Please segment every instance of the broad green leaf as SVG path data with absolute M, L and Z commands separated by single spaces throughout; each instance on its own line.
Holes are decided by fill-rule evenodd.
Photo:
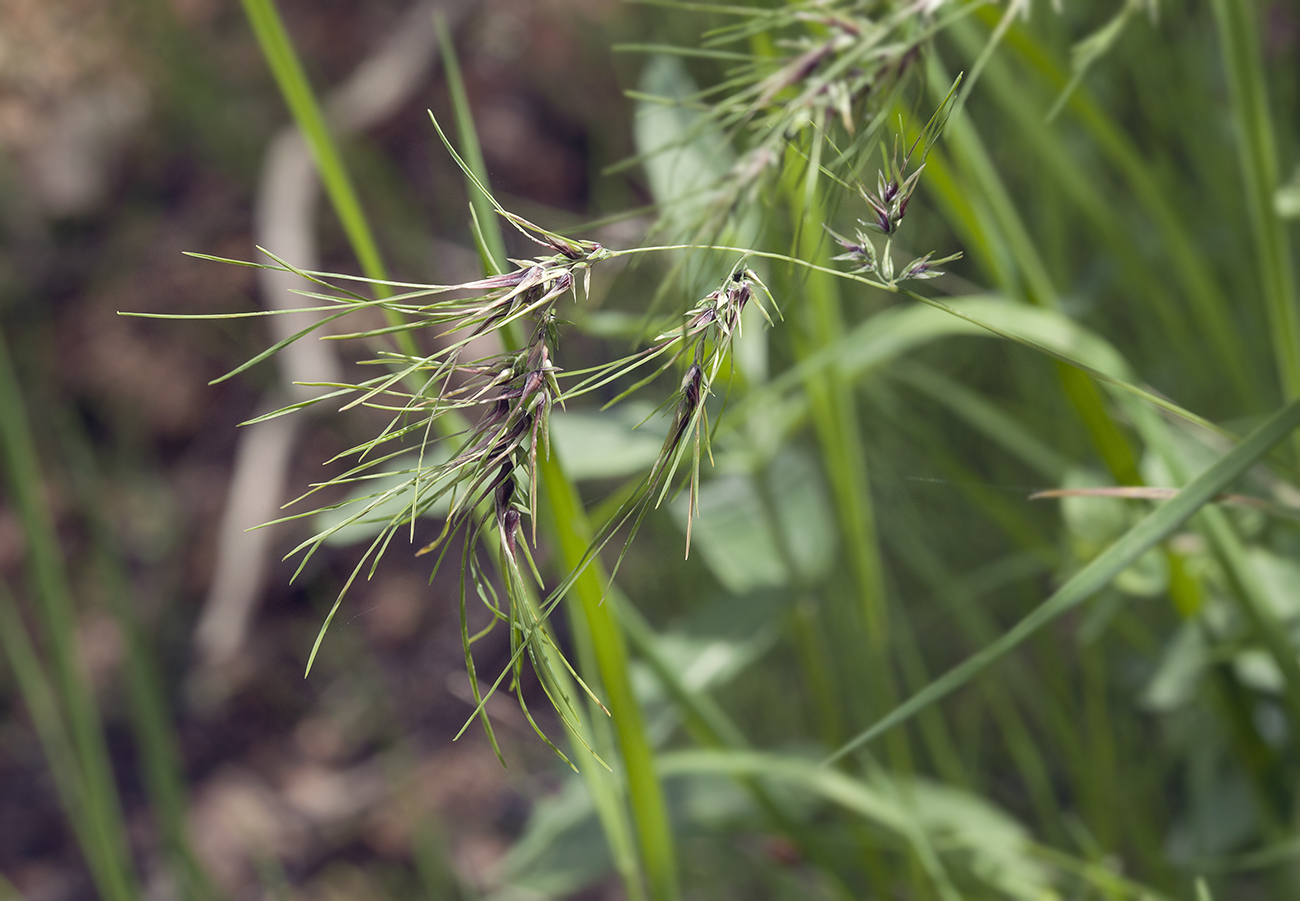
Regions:
M 1280 668 L 1268 652 L 1262 649 L 1250 649 L 1237 653 L 1232 660 L 1233 672 L 1241 683 L 1258 691 L 1274 695 L 1281 695 L 1285 688 L 1285 679 Z
M 1285 557 L 1260 547 L 1248 549 L 1248 559 L 1273 612 L 1279 619 L 1293 625 L 1300 619 L 1300 562 L 1291 557 Z
M 1296 166 L 1289 180 L 1278 187 L 1274 193 L 1273 201 L 1274 211 L 1282 219 L 1293 219 L 1300 218 L 1300 166 Z
M 683 686 L 690 691 L 703 691 L 728 682 L 767 650 L 779 636 L 781 623 L 788 609 L 789 595 L 785 593 L 767 592 L 742 596 L 726 595 L 672 624 L 659 635 L 657 640 L 660 651 L 678 675 Z
M 585 783 L 579 776 L 566 776 L 560 791 L 536 803 L 524 833 L 501 862 L 497 871 L 505 888 L 488 897 L 503 900 L 519 898 L 521 889 L 535 897 L 566 897 L 594 883 L 611 871 L 613 864 L 605 837 Z
M 737 594 L 789 584 L 795 579 L 810 583 L 826 576 L 834 562 L 837 540 L 830 503 L 819 473 L 804 453 L 787 448 L 759 476 L 741 472 L 726 473 L 700 485 L 699 515 L 692 527 L 692 543 L 717 579 L 731 592 Z M 671 507 L 680 527 L 686 528 L 686 502 L 681 498 Z
M 1187 621 L 1180 626 L 1166 644 L 1158 668 L 1142 691 L 1141 702 L 1144 708 L 1157 713 L 1169 713 L 1186 705 L 1194 699 L 1206 667 L 1210 661 L 1200 624 Z
M 692 546 L 724 588 L 735 594 L 743 594 L 760 589 L 785 585 L 791 573 L 783 561 L 773 522 L 750 475 L 739 473 L 731 473 L 711 479 L 700 486 L 698 516 L 692 527 Z M 671 507 L 675 518 L 684 532 L 687 524 L 687 504 L 683 498 Z
M 666 419 L 656 415 L 649 404 L 632 402 L 618 405 L 605 411 L 585 412 L 553 411 L 550 417 L 552 446 L 568 476 L 575 481 L 604 478 L 617 478 L 648 471 L 658 457 L 666 434 Z
M 653 196 L 663 209 L 671 234 L 686 234 L 703 216 L 710 199 L 710 189 L 732 164 L 735 156 L 724 135 L 712 120 L 681 102 L 699 91 L 680 59 L 664 55 L 654 55 L 648 61 L 641 75 L 641 91 L 662 98 L 664 102 L 642 101 L 638 104 L 634 133 Z
M 666 777 L 714 773 L 736 778 L 758 778 L 812 795 L 843 808 L 917 849 L 918 843 L 937 851 L 945 868 L 961 870 L 1003 897 L 1026 899 L 1052 897 L 1051 873 L 1032 857 L 1027 830 L 1006 813 L 973 794 L 920 779 L 895 779 L 882 774 L 866 779 L 858 779 L 804 758 L 759 752 L 715 751 L 687 751 L 663 755 L 662 771 Z
M 634 683 L 651 725 L 650 729 L 658 746 L 670 738 L 683 716 L 693 711 L 681 709 L 683 698 L 690 698 L 697 706 L 710 690 L 730 682 L 763 657 L 780 638 L 792 597 L 788 592 L 762 591 L 744 595 L 725 594 L 651 637 L 653 648 L 641 648 L 643 655 L 653 654 L 657 660 L 638 663 Z M 625 598 L 617 602 L 625 606 Z
M 776 509 L 776 523 L 781 539 L 799 580 L 804 583 L 814 583 L 828 576 L 835 562 L 840 537 L 834 526 L 834 511 L 822 476 L 810 458 L 796 448 L 785 448 L 768 466 L 766 490 L 772 498 Z
M 1171 861 L 1184 865 L 1195 864 L 1200 859 L 1223 856 L 1235 851 L 1258 834 L 1257 804 L 1250 785 L 1239 770 L 1222 770 L 1206 774 L 1210 784 L 1200 787 L 1197 798 L 1186 816 L 1176 823 L 1167 840 L 1167 854 Z
M 1296 643 L 1296 626 L 1300 611 L 1300 564 L 1259 547 L 1252 547 L 1246 551 L 1248 563 L 1260 591 L 1262 599 L 1278 622 L 1285 627 L 1292 648 Z M 1282 694 L 1286 687 L 1286 677 L 1273 654 L 1262 648 L 1250 648 L 1233 655 L 1233 668 L 1239 679 L 1247 686 L 1272 694 Z
M 736 163 L 736 155 L 728 139 L 716 120 L 702 112 L 693 99 L 699 91 L 680 58 L 659 54 L 649 58 L 641 76 L 641 90 L 634 129 L 638 158 L 646 172 L 652 194 L 660 210 L 660 227 L 676 238 L 698 237 L 701 227 L 708 227 L 711 239 L 722 235 L 728 242 L 752 247 L 762 227 L 758 210 L 748 205 L 735 214 L 716 189 Z
M 1052 895 L 1050 872 L 1030 854 L 1028 830 L 1005 812 L 979 796 L 960 789 L 924 780 L 915 779 L 901 784 L 900 793 L 907 800 L 926 832 L 934 836 L 936 845 L 955 858 L 981 882 L 999 892 L 1000 897 L 1039 900 Z

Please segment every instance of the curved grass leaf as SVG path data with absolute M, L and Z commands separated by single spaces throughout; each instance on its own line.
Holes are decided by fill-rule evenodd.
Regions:
M 1030 899 L 1052 897 L 1050 872 L 1031 857 L 1027 831 L 1008 815 L 974 795 L 918 779 L 896 780 L 880 774 L 879 778 L 861 779 L 798 757 L 761 752 L 728 750 L 724 751 L 687 751 L 663 755 L 662 768 L 666 777 L 715 773 L 735 778 L 758 778 L 807 792 L 855 814 L 912 848 L 943 898 L 955 894 L 947 870 L 960 867 L 1005 898 Z
M 933 682 L 829 756 L 824 763 L 833 763 L 962 687 L 1054 619 L 1088 599 L 1149 550 L 1164 540 L 1300 425 L 1300 401 L 1295 401 L 1278 411 L 1236 447 L 1190 483 L 1172 499 L 1157 508 L 1066 583 L 1025 618 L 984 649 Z

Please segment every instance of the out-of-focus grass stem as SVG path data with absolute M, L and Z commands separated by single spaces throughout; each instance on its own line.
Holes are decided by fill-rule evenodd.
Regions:
M 1284 224 L 1273 208 L 1273 196 L 1278 184 L 1278 164 L 1275 138 L 1260 47 L 1259 27 L 1254 4 L 1248 0 L 1214 0 L 1213 5 L 1231 95 L 1237 133 L 1239 158 L 1258 267 L 1271 334 L 1276 367 L 1285 399 L 1300 397 L 1300 325 L 1291 244 Z
M 139 619 L 131 587 L 123 562 L 124 558 L 112 528 L 103 513 L 107 508 L 95 492 L 95 486 L 104 484 L 86 436 L 65 427 L 63 446 L 69 450 L 70 468 L 77 480 L 82 509 L 88 510 L 89 524 L 95 540 L 97 570 L 108 597 L 111 609 L 125 639 L 124 667 L 133 728 L 140 751 L 141 769 L 161 837 L 182 880 L 187 898 L 206 899 L 219 897 L 215 885 L 194 854 L 186 830 L 187 796 L 183 761 L 164 692 L 165 678 Z
M 630 663 L 624 638 L 609 604 L 603 603 L 608 578 L 598 560 L 591 560 L 570 589 L 576 596 L 582 616 L 575 616 L 575 626 L 582 625 L 588 633 L 617 737 L 627 779 L 628 802 L 636 830 L 650 897 L 656 901 L 679 898 L 676 856 L 671 824 L 640 708 L 632 689 Z M 592 542 L 591 529 L 576 489 L 566 477 L 556 457 L 542 459 L 539 454 L 538 469 L 553 539 L 557 542 L 565 571 L 572 571 L 584 563 Z
M 371 279 L 387 280 L 387 271 L 360 201 L 312 88 L 273 0 L 242 0 L 242 5 L 282 96 L 311 152 L 327 194 L 364 274 Z M 398 331 L 393 334 L 402 353 L 414 356 L 417 352 L 414 340 L 408 332 Z M 400 325 L 401 317 L 395 311 L 385 309 L 384 314 L 391 325 Z M 384 298 L 391 292 L 384 284 L 373 284 L 376 297 Z
M 29 589 L 48 655 L 48 678 L 33 652 L 21 658 L 13 656 L 11 663 L 30 658 L 23 688 L 30 701 L 42 696 L 56 698 L 37 705 L 50 709 L 42 736 L 50 762 L 60 780 L 60 789 L 100 894 L 111 901 L 133 901 L 140 896 L 125 839 L 126 830 L 95 698 L 77 661 L 74 601 L 57 535 L 42 491 L 45 483 L 25 407 L 4 337 L 0 333 L 0 460 L 7 494 L 22 525 L 25 538 Z M 22 625 L 16 606 L 7 592 L 0 602 L 6 608 L 5 639 L 15 648 L 35 646 Z M 47 681 L 51 691 L 33 689 Z
M 1187 222 L 1171 202 L 1153 164 L 1144 158 L 1130 136 L 1093 98 L 1084 83 L 1074 88 L 1065 107 L 1081 124 L 1102 154 L 1123 178 L 1131 196 L 1152 220 L 1159 234 L 1161 247 L 1171 260 L 1160 271 L 1179 286 L 1202 333 L 1213 346 L 1219 366 L 1236 385 L 1244 402 L 1258 396 L 1248 365 L 1244 363 L 1248 355 L 1233 324 L 1230 302 L 1187 227 Z M 1052 90 L 1061 91 L 1071 78 L 1036 37 L 1018 23 L 1007 30 L 1005 45 Z M 999 12 L 989 6 L 976 10 L 973 15 L 991 28 L 998 23 Z M 955 30 L 959 40 L 963 34 L 960 24 Z
M 866 652 L 867 710 L 874 713 L 891 708 L 898 694 L 889 652 L 889 618 L 865 453 L 863 449 L 852 383 L 839 375 L 834 365 L 825 371 L 812 374 L 805 381 L 805 389 L 834 501 L 851 578 L 854 610 L 848 617 L 862 631 L 853 637 L 840 633 L 851 644 L 863 643 Z M 810 267 L 799 281 L 803 314 L 793 330 L 796 354 L 803 359 L 836 340 L 844 330 L 837 279 Z M 822 225 L 826 219 L 813 182 L 787 178 L 785 184 L 796 245 L 791 255 L 801 260 L 829 263 L 829 254 Z M 889 743 L 890 758 L 900 770 L 910 769 L 906 739 L 900 735 Z M 821 141 L 813 141 L 813 156 L 805 169 L 792 154 L 788 172 L 817 174 Z

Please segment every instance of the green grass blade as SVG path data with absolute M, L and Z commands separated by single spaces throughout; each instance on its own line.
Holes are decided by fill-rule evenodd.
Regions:
M 1008 452 L 1028 465 L 1052 484 L 1058 483 L 1070 465 L 1067 457 L 1038 437 L 1027 427 L 981 394 L 971 390 L 931 368 L 914 364 L 900 364 L 891 371 L 891 375 L 948 408 L 952 414 L 965 421 Z
M 337 146 L 273 0 L 242 0 L 243 7 L 282 96 L 311 152 L 327 194 L 365 276 L 370 279 L 377 297 L 388 297 L 391 291 L 386 284 L 387 272 L 368 221 Z M 399 333 L 396 340 L 402 352 L 412 356 L 416 355 L 415 343 L 409 335 Z M 400 314 L 386 309 L 385 314 L 391 325 L 401 322 Z
M 852 581 L 835 593 L 840 609 L 828 610 L 823 624 L 840 654 L 850 663 L 845 696 L 863 707 L 857 712 L 873 718 L 897 702 L 897 690 L 890 655 L 888 599 L 870 487 L 870 479 L 849 368 L 844 365 L 843 355 L 830 355 L 825 369 L 808 369 L 802 383 L 831 489 Z M 802 298 L 803 318 L 792 332 L 796 358 L 800 364 L 835 343 L 845 331 L 838 281 L 819 268 L 808 268 L 799 273 L 791 286 Z M 797 163 L 788 164 L 786 187 L 796 245 L 794 256 L 826 265 L 830 255 L 822 224 L 827 218 L 814 181 L 817 171 L 815 156 L 823 142 L 814 142 L 814 157 L 801 184 L 794 179 L 800 168 Z M 909 769 L 911 753 L 904 736 L 890 743 L 890 760 L 901 769 Z
M 74 749 L 55 688 L 44 668 L 19 611 L 17 602 L 4 581 L 0 579 L 0 645 L 37 734 L 74 835 L 86 855 L 93 879 L 102 889 L 106 863 L 102 856 L 104 848 L 84 810 L 86 792 Z
M 830 763 L 858 748 L 961 687 L 1057 617 L 1084 602 L 1147 551 L 1159 544 L 1300 425 L 1300 401 L 1294 401 L 1273 415 L 1242 442 L 1185 487 L 1179 494 L 1152 512 L 1060 588 L 1028 616 L 989 645 L 907 700 L 890 714 L 843 746 L 824 762 Z
M 640 709 L 631 685 L 630 661 L 622 635 L 610 606 L 604 603 L 606 579 L 598 562 L 593 560 L 573 583 L 572 589 L 581 608 L 584 627 L 588 633 L 618 740 L 627 780 L 628 802 L 634 823 L 650 895 L 654 900 L 679 898 L 675 844 L 662 789 Z M 583 564 L 592 540 L 591 529 L 575 488 L 565 476 L 556 457 L 538 460 L 538 471 L 547 505 L 552 536 L 558 543 L 564 568 L 570 571 Z
M 100 894 L 110 901 L 133 901 L 140 896 L 125 839 L 127 832 L 113 778 L 109 754 L 92 691 L 77 665 L 75 642 L 76 622 L 73 598 L 55 529 L 41 492 L 44 481 L 20 390 L 4 339 L 0 333 L 0 467 L 9 500 L 18 515 L 25 536 L 30 589 L 50 659 L 51 681 L 69 737 L 77 777 L 76 792 L 68 813 L 82 820 L 77 830 Z
M 244 11 L 254 31 L 264 58 L 271 69 L 282 96 L 303 136 L 314 159 L 327 193 L 364 272 L 373 279 L 386 279 L 378 248 L 349 175 L 330 132 L 324 116 L 273 0 L 242 0 Z
M 572 585 L 578 604 L 569 606 L 587 680 L 595 682 L 595 674 L 606 695 L 623 765 L 627 799 L 619 798 L 615 781 L 589 767 L 583 770 L 616 861 L 620 862 L 628 896 L 640 898 L 642 877 L 653 901 L 671 901 L 679 896 L 675 843 L 665 801 L 639 705 L 632 690 L 630 662 L 623 636 L 610 607 L 603 603 L 606 580 L 597 562 L 587 563 L 593 534 L 579 495 L 554 455 L 538 454 L 537 468 L 551 536 L 559 546 L 562 569 L 569 572 L 588 564 Z M 507 260 L 484 160 L 480 151 L 466 94 L 453 88 L 452 99 L 463 143 L 468 140 L 463 155 L 447 144 L 464 173 L 478 224 L 486 271 L 501 271 Z M 459 84 L 460 78 L 454 55 L 447 55 L 448 79 Z M 629 816 L 635 827 L 636 853 L 625 845 L 630 837 L 623 818 Z M 451 43 L 444 27 L 440 29 L 445 44 Z M 505 334 L 506 342 L 517 345 L 514 335 Z M 439 136 L 448 141 L 439 126 Z
M 1297 309 L 1296 285 L 1290 245 L 1285 226 L 1273 209 L 1273 196 L 1278 184 L 1278 162 L 1259 37 L 1260 29 L 1254 5 L 1250 0 L 1214 0 L 1213 6 L 1233 101 L 1241 169 L 1272 339 L 1276 365 L 1285 399 L 1300 397 L 1300 313 Z
M 487 185 L 487 170 L 454 45 L 444 14 L 439 10 L 435 15 L 437 32 L 454 113 L 462 158 L 483 185 Z M 489 274 L 500 271 L 506 260 L 506 251 L 493 202 L 487 194 L 473 186 L 468 186 L 471 209 L 477 226 L 475 234 L 480 256 Z

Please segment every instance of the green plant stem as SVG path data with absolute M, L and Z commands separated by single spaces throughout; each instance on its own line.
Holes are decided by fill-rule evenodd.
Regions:
M 460 152 L 464 160 L 484 185 L 488 184 L 486 163 L 483 156 L 461 70 L 445 15 L 440 10 L 435 13 L 435 22 L 456 123 Z M 467 184 L 470 205 L 475 218 L 474 235 L 481 259 L 498 271 L 507 258 L 505 245 L 491 198 Z
M 125 839 L 126 831 L 93 693 L 76 662 L 76 618 L 73 599 L 55 529 L 42 494 L 44 481 L 19 386 L 4 338 L 0 333 L 0 455 L 7 495 L 23 526 L 31 595 L 41 624 L 52 673 L 49 679 L 58 709 L 59 728 L 46 734 L 67 734 L 69 750 L 51 754 L 51 764 L 58 767 L 60 758 L 70 760 L 64 802 L 73 821 L 99 892 L 109 901 L 132 901 L 139 896 Z M 14 610 L 5 631 L 18 628 L 19 618 Z
M 805 594 L 795 603 L 790 619 L 793 644 L 802 669 L 806 692 L 810 697 L 821 739 L 830 748 L 842 742 L 845 735 L 842 712 L 836 702 L 837 694 L 830 665 L 833 655 L 828 648 L 827 636 L 824 629 L 819 628 L 823 603 L 821 596 Z
M 804 386 L 832 492 L 850 572 L 856 607 L 849 620 L 858 622 L 857 634 L 838 645 L 845 654 L 861 640 L 864 651 L 868 712 L 874 716 L 894 705 L 898 693 L 891 664 L 887 601 L 874 516 L 867 462 L 862 445 L 852 384 L 834 364 L 827 371 L 810 374 Z M 802 360 L 834 342 L 845 331 L 836 279 L 817 269 L 809 267 L 801 284 L 805 320 L 794 330 L 796 355 Z M 797 183 L 787 179 L 786 187 L 797 244 L 794 257 L 826 263 L 828 252 L 821 225 L 825 220 L 813 182 Z M 891 760 L 900 771 L 910 769 L 910 753 L 903 735 L 890 741 Z M 817 155 L 807 166 L 811 177 L 817 173 Z M 815 155 L 823 142 L 813 144 Z
M 680 897 L 674 839 L 661 784 L 639 706 L 631 685 L 630 662 L 624 638 L 609 604 L 604 603 L 605 585 L 608 580 L 598 560 L 592 559 L 569 589 L 576 597 L 581 614 L 580 624 L 589 633 L 598 671 L 614 726 L 626 775 L 630 805 L 651 899 L 667 901 Z M 563 567 L 572 572 L 584 564 L 592 541 L 592 531 L 577 491 L 560 466 L 558 457 L 539 454 L 538 475 L 546 505 L 549 530 L 557 543 Z
M 612 605 L 630 643 L 650 668 L 683 714 L 689 729 L 700 743 L 713 748 L 746 751 L 752 749 L 749 741 L 726 713 L 706 691 L 694 689 L 684 684 L 672 662 L 661 651 L 657 635 L 641 614 L 616 586 L 611 587 L 605 603 Z M 845 899 L 853 897 L 851 890 L 837 877 L 836 868 L 823 847 L 782 799 L 774 794 L 757 778 L 741 778 L 741 783 L 776 827 L 786 834 L 808 858 L 817 861 L 838 897 Z
M 609 727 L 600 721 L 606 715 L 588 698 L 588 717 L 575 705 L 570 705 L 571 717 L 564 719 L 565 725 L 574 731 L 572 747 L 577 752 L 572 760 L 585 783 L 605 835 L 615 869 L 622 879 L 629 901 L 644 901 L 645 895 L 640 863 L 620 777 L 585 749 L 591 748 L 612 759 L 614 749 Z M 579 690 L 571 676 L 548 624 L 535 637 L 545 672 L 538 672 L 538 677 L 553 680 L 553 690 L 568 700 L 579 696 Z M 444 440 L 453 440 L 467 431 L 468 424 L 458 411 L 448 411 L 433 424 Z M 588 673 L 596 671 L 590 637 L 581 627 L 572 630 L 582 668 Z M 526 605 L 531 622 L 540 622 L 542 617 L 536 592 L 527 581 L 520 579 L 521 603 Z M 488 529 L 483 536 L 492 560 L 500 562 L 499 531 Z M 511 575 L 498 570 L 503 579 Z M 488 515 L 487 510 L 481 510 L 480 515 Z
M 672 901 L 680 896 L 674 839 L 661 784 L 639 706 L 630 683 L 630 661 L 619 626 L 603 601 L 606 578 L 597 558 L 587 562 L 593 532 L 577 491 L 555 457 L 539 452 L 537 472 L 551 537 L 558 543 L 563 567 L 570 573 L 586 563 L 586 567 L 568 590 L 576 594 L 579 603 L 567 605 L 584 674 L 605 692 L 626 780 L 628 810 L 613 810 L 606 792 L 594 798 L 630 898 L 640 898 L 647 889 L 653 901 Z M 465 161 L 480 186 L 490 185 L 457 60 L 444 21 L 438 27 Z M 476 217 L 475 234 L 485 271 L 500 271 L 506 260 L 504 243 L 493 205 L 467 173 L 465 182 Z M 625 813 L 630 813 L 640 860 L 623 860 Z M 506 346 L 520 347 L 519 330 L 509 324 L 501 335 Z M 590 782 L 600 774 L 585 773 L 594 794 L 599 790 Z M 596 762 L 584 759 L 580 764 L 590 769 Z M 593 722 L 592 729 L 598 736 L 605 733 Z
M 315 161 L 323 184 L 363 272 L 367 277 L 381 282 L 387 279 L 386 268 L 365 214 L 324 116 L 273 0 L 241 0 L 244 10 L 283 98 Z M 399 331 L 394 334 L 400 350 L 410 356 L 419 356 L 414 340 L 409 333 Z M 377 283 L 372 286 L 378 298 L 388 297 L 392 292 L 384 285 Z M 397 312 L 385 309 L 384 313 L 391 325 L 399 325 L 402 319 Z
M 183 760 L 163 689 L 167 684 L 136 610 L 131 586 L 122 563 L 124 556 L 108 520 L 99 512 L 109 508 L 93 490 L 103 482 L 88 437 L 65 427 L 66 439 L 61 444 L 72 449 L 70 469 L 77 475 L 78 495 L 94 536 L 99 578 L 106 588 L 111 610 L 125 639 L 126 650 L 124 667 L 134 733 L 139 747 L 141 769 L 162 840 L 171 855 L 188 897 L 199 899 L 215 899 L 220 895 L 193 850 L 186 831 L 187 795 Z
M 589 747 L 604 757 L 614 759 L 616 741 L 608 725 L 609 715 L 588 697 L 587 716 L 578 706 L 570 704 L 571 722 L 565 722 L 577 732 L 573 746 L 576 765 L 586 785 L 606 839 L 615 868 L 623 882 L 629 901 L 643 901 L 647 897 L 642 856 L 639 851 L 636 828 L 631 820 L 622 774 L 610 771 L 605 762 L 587 751 Z M 538 672 L 539 678 L 549 678 L 560 695 L 570 700 L 578 696 L 578 690 L 547 622 L 540 627 L 542 632 L 533 639 L 544 662 L 544 672 Z M 587 686 L 597 691 L 603 686 L 589 674 L 598 671 L 593 638 L 573 605 L 569 605 L 571 629 Z M 536 593 L 525 583 L 521 589 L 533 623 L 541 622 L 541 612 Z
M 1259 43 L 1259 28 L 1254 5 L 1250 0 L 1212 0 L 1231 93 L 1238 135 L 1238 151 L 1245 193 L 1279 379 L 1286 400 L 1300 396 L 1300 313 L 1297 309 L 1296 284 L 1286 228 L 1273 210 L 1273 195 L 1278 183 L 1278 168 L 1274 134 Z

